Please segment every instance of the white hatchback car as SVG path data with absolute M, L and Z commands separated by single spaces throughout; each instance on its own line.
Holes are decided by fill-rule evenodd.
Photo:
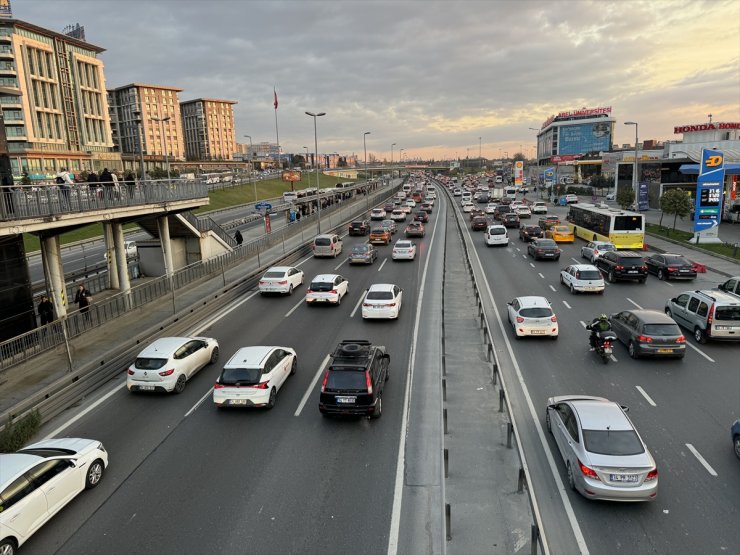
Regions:
M 517 214 L 520 218 L 527 218 L 531 217 L 532 213 L 530 208 L 528 206 L 524 205 L 519 205 L 521 206 L 517 206 L 515 210 Z
M 108 464 L 108 453 L 98 440 L 75 438 L 44 439 L 17 452 L 0 454 L 0 554 L 11 555 L 51 518 L 85 489 L 92 489 L 98 485 Z
M 371 220 L 382 220 L 386 218 L 386 211 L 382 208 L 376 208 L 371 210 L 370 217 Z
M 297 354 L 292 348 L 275 346 L 253 346 L 240 348 L 225 365 L 214 386 L 213 399 L 217 408 L 230 407 L 260 407 L 273 408 L 276 402 L 277 393 L 290 375 L 295 374 L 297 369 Z
M 408 240 L 399 240 L 393 245 L 392 256 L 392 260 L 414 260 L 415 258 L 417 248 L 413 242 Z
M 416 206 L 416 202 L 415 201 L 411 199 L 407 199 L 405 202 L 405 206 L 410 207 L 408 208 L 413 208 Z
M 291 295 L 294 289 L 304 283 L 304 272 L 294 267 L 286 266 L 275 266 L 268 269 L 260 280 L 258 285 L 259 291 L 262 295 L 269 293 L 282 293 Z
M 532 214 L 547 214 L 547 211 L 548 212 L 546 203 L 542 201 L 537 201 L 532 204 L 530 209 L 531 209 Z
M 560 277 L 560 282 L 569 288 L 572 294 L 579 292 L 594 292 L 602 294 L 605 289 L 605 285 L 603 277 L 601 273 L 595 266 L 587 264 L 572 264 L 561 270 Z
M 487 226 L 484 236 L 484 241 L 487 246 L 505 246 L 509 244 L 508 230 L 505 226 L 498 224 Z
M 495 214 L 496 207 L 499 206 L 495 203 L 488 203 L 486 206 L 485 210 L 484 210 L 486 214 Z
M 470 201 L 464 201 L 462 204 L 462 211 L 465 213 L 473 212 L 472 211 L 474 208 L 474 204 Z
M 406 212 L 400 209 L 396 209 L 394 210 L 393 210 L 390 216 L 391 219 L 396 222 L 405 222 L 407 217 Z
M 401 288 L 392 284 L 372 284 L 368 290 L 363 300 L 362 309 L 362 319 L 373 319 L 377 318 L 388 319 L 397 319 L 399 315 L 402 304 L 402 298 L 403 292 Z
M 185 388 L 186 382 L 196 373 L 206 365 L 215 363 L 219 356 L 219 345 L 216 339 L 205 337 L 164 337 L 156 340 L 144 349 L 128 369 L 127 374 L 127 387 L 131 392 L 148 391 L 172 392 L 181 393 Z
M 525 296 L 516 298 L 508 304 L 508 320 L 513 326 L 517 339 L 526 336 L 549 336 L 553 339 L 557 339 L 559 330 L 557 318 L 553 311 L 549 302 L 546 298 L 538 296 Z
M 315 276 L 309 285 L 306 296 L 306 301 L 308 305 L 319 304 L 325 304 L 329 303 L 339 305 L 343 297 L 349 293 L 349 282 L 340 275 L 334 274 L 323 274 Z
M 588 260 L 593 264 L 602 255 L 606 252 L 617 250 L 615 245 L 608 241 L 592 241 L 581 248 L 581 257 Z

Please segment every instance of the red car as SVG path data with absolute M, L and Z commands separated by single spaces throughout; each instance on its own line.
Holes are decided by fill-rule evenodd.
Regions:
M 414 215 L 414 221 L 418 222 L 427 223 L 428 223 L 429 219 L 428 213 L 425 211 L 417 211 Z

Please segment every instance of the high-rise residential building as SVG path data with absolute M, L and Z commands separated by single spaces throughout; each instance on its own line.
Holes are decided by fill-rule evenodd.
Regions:
M 75 173 L 83 170 L 121 167 L 120 155 L 113 148 L 105 84 L 104 64 L 98 57 L 105 49 L 68 35 L 45 29 L 27 22 L 8 17 L 0 19 L 0 104 L 6 129 L 10 162 L 14 176 L 19 177 L 25 172 L 33 179 L 49 179 L 64 167 Z
M 178 94 L 183 89 L 149 84 L 133 83 L 108 91 L 113 141 L 121 151 L 125 167 L 135 169 L 141 147 L 147 169 L 157 166 L 164 167 L 165 155 L 169 161 L 185 161 L 184 136 Z
M 236 149 L 236 139 L 234 121 L 233 106 L 237 101 L 200 98 L 180 103 L 185 139 L 185 152 L 188 160 L 232 160 Z

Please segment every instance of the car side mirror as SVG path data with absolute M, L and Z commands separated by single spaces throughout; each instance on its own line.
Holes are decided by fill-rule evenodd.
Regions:
M 625 412 L 629 412 L 629 407 L 624 405 L 620 405 L 621 409 Z
M 677 302 L 677 298 L 672 298 L 671 301 L 672 302 L 674 303 Z

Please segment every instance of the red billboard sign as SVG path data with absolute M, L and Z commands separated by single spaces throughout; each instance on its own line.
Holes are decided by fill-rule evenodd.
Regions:
M 740 129 L 740 123 L 736 122 L 719 122 L 715 123 L 709 123 L 678 126 L 674 127 L 674 134 L 679 134 L 691 132 L 714 130 L 723 130 Z
M 301 172 L 297 170 L 284 170 L 281 175 L 282 181 L 289 182 L 295 182 L 301 180 Z

